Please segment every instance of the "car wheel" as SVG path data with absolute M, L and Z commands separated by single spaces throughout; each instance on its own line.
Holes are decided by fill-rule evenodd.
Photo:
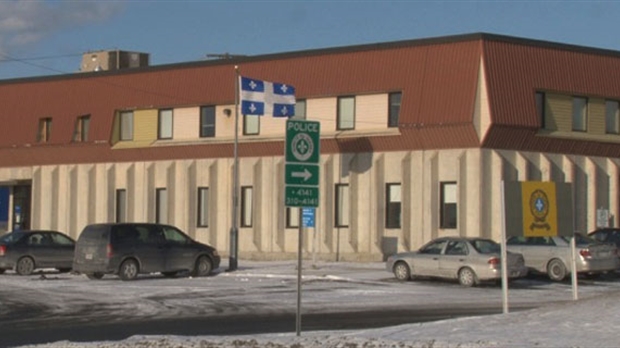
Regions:
M 35 267 L 35 264 L 33 259 L 29 257 L 21 257 L 23 258 L 19 259 L 16 265 L 15 270 L 19 275 L 31 275 Z
M 463 286 L 467 287 L 471 287 L 477 284 L 477 277 L 475 273 L 471 268 L 465 267 L 459 271 L 458 276 L 459 283 Z
M 554 281 L 561 281 L 566 277 L 567 273 L 566 267 L 562 261 L 558 259 L 554 259 L 549 262 L 549 263 L 547 267 L 547 273 L 550 279 Z
M 195 267 L 193 272 L 193 276 L 199 277 L 201 276 L 205 276 L 209 275 L 212 269 L 212 264 L 210 259 L 206 256 L 200 256 L 196 262 Z
M 162 272 L 162 274 L 166 277 L 171 278 L 176 276 L 178 272 L 174 271 L 175 272 Z
M 99 280 L 103 278 L 104 274 L 103 273 L 95 272 L 97 273 L 92 273 L 86 274 L 87 278 L 93 280 Z
M 66 273 L 71 271 L 71 268 L 57 268 L 57 270 L 61 273 Z
M 5 269 L 0 269 L 0 274 L 3 274 L 5 271 Z
M 125 281 L 129 280 L 133 280 L 137 277 L 139 269 L 138 267 L 138 263 L 134 260 L 133 259 L 129 259 L 124 261 L 121 265 L 119 269 L 119 276 L 121 279 Z
M 399 280 L 400 281 L 406 281 L 410 279 L 411 277 L 411 272 L 408 265 L 404 262 L 400 262 L 396 263 L 393 268 L 393 272 L 395 276 L 395 278 Z

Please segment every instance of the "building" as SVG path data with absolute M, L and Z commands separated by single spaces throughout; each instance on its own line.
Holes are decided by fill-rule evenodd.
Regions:
M 620 145 L 620 52 L 480 33 L 466 35 L 128 69 L 0 81 L 0 186 L 8 190 L 8 228 L 50 228 L 76 236 L 87 223 L 107 221 L 160 221 L 176 225 L 198 240 L 215 245 L 225 256 L 228 252 L 231 216 L 236 64 L 242 76 L 291 84 L 297 91 L 296 117 L 321 121 L 320 198 L 316 228 L 304 235 L 304 251 L 328 260 L 379 260 L 392 252 L 415 249 L 435 237 L 447 235 L 482 236 L 499 240 L 501 228 L 501 184 L 503 180 L 537 180 L 573 183 L 576 231 L 586 232 L 597 227 L 597 210 L 609 212 L 608 224 L 618 226 Z M 284 208 L 284 119 L 243 115 L 239 137 L 240 179 L 239 257 L 259 259 L 290 258 L 297 254 L 298 208 Z

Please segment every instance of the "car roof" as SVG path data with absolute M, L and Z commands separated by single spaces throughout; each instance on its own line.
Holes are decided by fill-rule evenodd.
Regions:
M 25 234 L 42 233 L 55 233 L 66 234 L 62 232 L 54 230 L 14 230 L 6 233 L 21 233 Z

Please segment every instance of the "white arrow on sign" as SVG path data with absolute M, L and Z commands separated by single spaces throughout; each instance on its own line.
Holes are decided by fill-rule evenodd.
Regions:
M 292 172 L 291 175 L 292 177 L 297 178 L 303 178 L 305 182 L 306 181 L 310 178 L 311 178 L 312 175 L 305 167 L 303 172 Z

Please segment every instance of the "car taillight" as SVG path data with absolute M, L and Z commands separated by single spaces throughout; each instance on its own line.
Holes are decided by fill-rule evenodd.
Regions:
M 106 250 L 106 254 L 107 258 L 111 258 L 113 255 L 113 251 L 112 246 L 111 244 L 107 244 Z
M 579 252 L 580 255 L 585 258 L 590 258 L 592 256 L 589 250 L 590 249 L 581 249 Z
M 500 259 L 496 257 L 495 257 L 488 259 L 488 263 L 492 268 L 496 268 L 498 267 L 500 263 Z
M 4 245 L 0 245 L 0 256 L 4 256 L 6 251 L 6 246 Z

